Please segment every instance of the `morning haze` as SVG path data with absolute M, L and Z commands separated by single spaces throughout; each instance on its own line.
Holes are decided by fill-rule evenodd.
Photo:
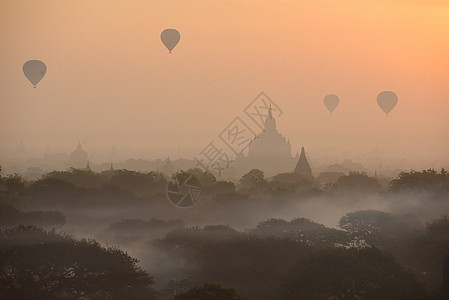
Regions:
M 436 155 L 447 160 L 444 149 L 449 146 L 446 131 L 449 92 L 447 88 L 449 43 L 448 38 L 447 4 L 368 1 L 364 5 L 345 0 L 340 5 L 311 1 L 275 3 L 270 1 L 208 2 L 198 1 L 189 6 L 180 1 L 158 2 L 130 1 L 126 5 L 119 1 L 2 1 L 1 33 L 4 44 L 1 51 L 2 152 L 12 151 L 22 140 L 28 147 L 44 150 L 48 147 L 63 151 L 72 151 L 80 139 L 91 149 L 109 149 L 114 146 L 125 154 L 130 147 L 137 149 L 166 147 L 167 151 L 176 147 L 200 148 L 212 138 L 261 91 L 265 92 L 283 108 L 285 115 L 279 125 L 296 149 L 302 146 L 368 150 L 378 148 L 400 152 L 407 148 L 415 155 Z M 39 59 L 47 63 L 48 73 L 37 89 L 32 90 L 20 67 L 28 59 Z M 393 90 L 399 95 L 399 103 L 389 118 L 385 118 L 376 102 L 376 95 L 384 90 Z M 165 27 L 178 29 L 183 37 L 173 53 L 169 55 L 160 40 L 160 33 Z M 327 114 L 321 100 L 329 93 L 337 94 L 342 101 L 331 119 Z M 163 157 L 165 151 L 150 150 L 148 157 Z M 415 17 L 423 20 L 418 27 L 412 22 Z M 185 155 L 194 156 L 195 150 Z

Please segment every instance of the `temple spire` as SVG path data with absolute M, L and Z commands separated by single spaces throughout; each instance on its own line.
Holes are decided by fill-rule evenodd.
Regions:
M 301 148 L 301 153 L 299 158 L 295 169 L 294 172 L 299 174 L 307 178 L 313 178 L 312 172 L 309 164 L 306 157 L 304 147 Z
M 276 130 L 276 122 L 274 118 L 273 119 L 271 103 L 270 101 L 269 111 L 268 109 L 268 115 L 265 120 L 264 129 L 265 130 Z

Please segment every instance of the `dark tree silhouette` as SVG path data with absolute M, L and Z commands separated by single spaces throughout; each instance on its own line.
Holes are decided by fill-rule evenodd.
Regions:
M 133 192 L 135 195 L 139 196 L 150 195 L 160 193 L 164 193 L 166 186 L 167 182 L 165 176 L 161 173 L 157 172 L 153 172 L 145 173 L 133 171 L 125 170 L 115 170 L 111 178 L 107 182 L 118 186 L 123 189 Z
M 332 183 L 329 189 L 338 192 L 374 193 L 381 191 L 382 187 L 380 183 L 374 178 L 367 175 L 363 172 L 349 172 L 349 175 L 341 176 L 333 185 Z
M 321 184 L 326 185 L 336 182 L 338 179 L 346 175 L 344 174 L 346 173 L 338 172 L 321 172 L 317 177 L 317 179 Z
M 390 182 L 390 190 L 393 192 L 410 192 L 415 194 L 420 193 L 429 193 L 436 197 L 444 197 L 446 200 L 449 193 L 449 173 L 444 169 L 439 173 L 433 169 L 424 170 L 419 172 L 413 170 L 410 172 L 404 172 L 400 173 L 398 177 Z
M 349 213 L 342 217 L 339 222 L 339 227 L 346 231 L 353 240 L 364 242 L 371 246 L 375 246 L 384 248 L 389 246 L 393 243 L 397 243 L 401 240 L 407 239 L 417 232 L 416 230 L 404 222 L 388 213 L 374 210 L 366 210 Z
M 446 284 L 448 284 L 447 278 L 449 273 L 448 271 L 442 277 L 441 266 L 445 265 L 445 259 L 449 250 L 449 219 L 447 215 L 445 215 L 440 218 L 434 220 L 426 225 L 425 234 L 411 241 L 398 256 L 398 260 L 400 258 L 404 260 L 403 263 L 418 274 L 419 278 L 427 284 L 432 289 L 440 285 L 442 280 Z
M 243 300 L 245 299 L 237 295 L 234 289 L 224 288 L 219 285 L 211 284 L 204 284 L 204 287 L 197 287 L 193 288 L 186 292 L 179 294 L 175 296 L 174 300 Z
M 235 193 L 236 191 L 236 187 L 234 183 L 230 181 L 217 181 L 211 186 L 210 191 L 211 194 L 216 194 L 231 193 Z
M 296 194 L 303 193 L 315 188 L 315 183 L 313 178 L 307 177 L 295 172 L 290 173 L 282 173 L 275 175 L 269 183 L 269 188 L 271 193 L 279 195 L 280 194 Z
M 239 190 L 243 192 L 255 193 L 260 192 L 258 193 L 263 192 L 266 188 L 268 183 L 267 182 L 264 178 L 264 172 L 258 169 L 253 169 L 244 175 L 243 175 L 239 182 Z
M 0 226 L 9 226 L 26 225 L 49 226 L 60 226 L 65 224 L 65 216 L 61 213 L 57 211 L 37 211 L 23 212 L 17 209 L 10 205 L 4 204 L 0 204 Z
M 136 266 L 137 261 L 118 249 L 101 247 L 95 240 L 76 240 L 66 235 L 58 234 L 53 231 L 47 232 L 35 227 L 20 227 L 10 230 L 0 231 L 0 295 L 1 299 L 77 299 L 84 297 L 91 299 L 155 299 L 151 287 L 153 280 L 148 274 Z
M 202 187 L 204 188 L 208 188 L 212 186 L 216 181 L 216 180 L 215 176 L 211 173 L 207 171 L 203 171 L 202 169 L 198 168 L 192 168 L 194 169 L 190 169 L 186 172 L 189 174 L 192 174 L 196 176 L 196 177 L 200 182 Z
M 180 220 L 170 220 L 166 221 L 153 218 L 151 220 L 131 219 L 124 219 L 118 222 L 112 223 L 101 235 L 102 240 L 112 241 L 113 243 L 122 245 L 128 243 L 134 242 L 143 239 L 151 239 L 163 237 L 167 233 L 172 230 L 184 228 L 184 222 Z
M 315 299 L 392 299 L 399 300 L 426 299 L 426 289 L 414 279 L 413 275 L 404 269 L 390 256 L 375 248 L 370 248 L 361 250 L 337 248 L 319 251 L 299 261 L 289 274 L 285 276 L 283 284 L 285 295 L 284 299 L 306 300 Z
M 194 228 L 174 231 L 170 233 L 163 239 L 152 243 L 171 257 L 171 261 L 178 261 L 180 266 L 178 274 L 188 273 L 190 278 L 195 279 L 195 286 L 204 282 L 212 282 L 235 288 L 238 294 L 248 298 L 262 300 L 281 299 L 278 288 L 279 280 L 283 273 L 289 270 L 292 264 L 311 250 L 306 244 L 287 239 L 270 238 L 262 238 L 238 232 L 227 226 L 221 225 L 217 226 L 207 226 L 203 229 Z
M 25 188 L 25 183 L 23 180 L 21 175 L 15 174 L 10 174 L 5 177 L 2 178 L 3 183 L 4 187 L 5 196 L 9 198 L 14 198 L 12 199 L 18 198 Z
M 24 198 L 29 199 L 31 203 L 36 203 L 42 205 L 47 205 L 56 206 L 59 204 L 69 203 L 75 199 L 79 199 L 83 193 L 73 184 L 63 180 L 55 178 L 50 177 L 46 177 L 32 183 L 24 192 Z
M 443 267 L 443 284 L 433 291 L 431 298 L 433 300 L 442 300 L 449 299 L 449 251 L 445 259 Z
M 102 174 L 96 173 L 91 171 L 72 169 L 68 171 L 56 171 L 46 174 L 48 178 L 58 179 L 72 184 L 78 188 L 89 189 L 99 189 L 106 185 L 112 185 L 120 187 L 122 189 L 129 191 L 138 196 L 150 195 L 151 194 L 161 193 L 165 191 L 166 179 L 162 173 L 154 172 L 145 173 L 141 172 L 126 170 L 116 170 L 112 172 L 108 171 Z
M 295 218 L 289 222 L 281 219 L 272 219 L 259 223 L 256 229 L 250 230 L 250 233 L 261 236 L 271 236 L 283 238 L 289 238 L 289 239 L 301 242 L 310 246 L 321 247 L 332 247 L 338 244 L 346 244 L 348 241 L 345 233 L 342 231 L 330 228 L 305 218 Z
M 65 181 L 71 183 L 77 187 L 82 188 L 97 188 L 101 187 L 104 183 L 104 178 L 99 174 L 92 171 L 76 169 L 72 168 L 67 171 L 54 171 L 47 174 L 46 177 L 53 178 Z

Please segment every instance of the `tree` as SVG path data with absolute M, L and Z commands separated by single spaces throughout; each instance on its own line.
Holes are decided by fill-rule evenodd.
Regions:
M 382 187 L 378 181 L 374 178 L 367 175 L 363 172 L 349 172 L 349 174 L 341 177 L 331 186 L 331 190 L 339 192 L 346 192 L 367 193 L 375 193 L 381 191 Z
M 429 193 L 436 197 L 444 197 L 446 200 L 449 193 L 449 173 L 444 169 L 439 173 L 433 169 L 423 170 L 424 171 L 418 172 L 413 170 L 410 172 L 401 172 L 397 178 L 391 181 L 390 186 L 390 191 L 395 192 L 407 192 L 415 194 L 425 193 Z
M 153 239 L 156 237 L 162 237 L 171 230 L 175 230 L 184 227 L 184 222 L 180 220 L 169 220 L 167 221 L 151 218 L 151 220 L 131 219 L 122 219 L 121 221 L 112 223 L 102 234 L 102 238 L 112 242 L 121 244 L 133 242 L 144 238 L 149 239 Z
M 436 300 L 440 300 L 449 299 L 449 252 L 446 256 L 443 267 L 443 284 L 433 291 L 431 299 Z
M 25 189 L 25 184 L 23 180 L 21 175 L 15 174 L 10 174 L 5 178 L 4 177 L 3 181 L 6 191 L 5 193 L 7 197 L 14 198 L 15 198 L 19 197 L 21 192 Z
M 205 171 L 199 168 L 188 169 L 187 173 L 195 175 L 200 182 L 201 186 L 204 188 L 208 188 L 210 187 L 217 181 L 215 177 L 211 172 Z
M 182 251 L 182 247 L 189 248 L 197 248 L 211 242 L 214 243 L 229 240 L 237 239 L 243 236 L 243 234 L 226 225 L 210 225 L 201 229 L 197 227 L 177 229 L 173 230 L 166 234 L 164 238 L 155 242 L 156 245 L 163 247 L 167 250 L 172 249 L 178 249 Z
M 47 178 L 55 179 L 70 183 L 80 189 L 87 189 L 91 190 L 96 189 L 100 189 L 106 186 L 116 186 L 124 190 L 131 192 L 137 196 L 143 196 L 161 194 L 165 192 L 166 184 L 167 182 L 163 174 L 158 172 L 152 172 L 146 173 L 135 171 L 125 170 L 116 170 L 112 172 L 108 171 L 104 173 L 100 174 L 90 171 L 75 169 L 73 168 L 68 171 L 55 171 L 47 174 Z
M 3 200 L 4 194 L 4 193 L 6 190 L 6 186 L 4 182 L 4 180 L 1 174 L 2 170 L 2 166 L 0 166 L 0 200 Z
M 338 172 L 322 172 L 317 176 L 317 180 L 322 184 L 326 186 L 326 185 L 331 184 L 335 182 L 340 178 L 347 175 L 344 174 L 346 173 Z
M 174 300 L 243 300 L 245 299 L 237 295 L 234 289 L 228 288 L 224 288 L 219 285 L 211 284 L 204 284 L 204 287 L 197 287 L 193 288 L 186 292 L 179 294 L 175 296 Z
M 314 188 L 315 184 L 313 178 L 312 179 L 295 172 L 291 173 L 281 173 L 274 176 L 269 184 L 269 187 L 272 193 L 279 194 L 297 194 L 306 192 Z
M 180 274 L 188 274 L 189 278 L 195 279 L 196 283 L 211 282 L 234 287 L 238 294 L 249 299 L 267 300 L 276 299 L 281 299 L 278 288 L 279 281 L 283 274 L 291 268 L 291 264 L 310 251 L 310 247 L 302 243 L 287 239 L 281 239 L 272 237 L 263 238 L 238 232 L 227 226 L 220 225 L 218 226 L 207 226 L 203 229 L 177 230 L 167 234 L 165 238 L 152 244 L 157 247 L 164 250 L 170 256 L 169 260 L 172 265 L 174 261 L 178 262 L 179 267 L 176 272 Z
M 72 168 L 67 171 L 54 171 L 47 174 L 46 177 L 51 178 L 57 179 L 71 183 L 75 186 L 79 188 L 98 188 L 103 185 L 104 181 L 101 175 L 97 173 L 91 171 Z
M 432 221 L 433 222 L 427 223 L 426 229 L 426 233 L 428 237 L 433 239 L 436 240 L 449 241 L 449 219 L 448 215 L 444 215 L 440 218 Z
M 257 192 L 263 192 L 267 186 L 267 182 L 264 178 L 264 172 L 258 169 L 253 169 L 244 175 L 243 175 L 239 182 L 239 190 L 246 192 L 252 193 Z
M 73 184 L 64 180 L 51 177 L 46 177 L 44 178 L 32 183 L 24 192 L 24 198 L 30 205 L 39 206 L 48 205 L 53 207 L 56 206 L 75 206 L 79 207 L 84 206 L 115 205 L 128 205 L 131 203 L 142 203 L 143 199 L 136 196 L 130 191 L 121 188 L 121 187 L 114 184 L 105 184 L 99 188 L 83 189 L 85 188 L 78 188 Z
M 0 204 L 0 226 L 8 226 L 27 225 L 50 226 L 60 226 L 65 224 L 65 216 L 61 213 L 57 211 L 36 211 L 24 212 L 17 209 L 10 205 L 4 204 Z
M 14 229 L 0 231 L 0 294 L 0 298 L 7 299 L 77 299 L 84 297 L 91 299 L 155 299 L 151 287 L 153 279 L 136 265 L 137 260 L 132 258 L 122 251 L 116 248 L 104 248 L 94 240 L 76 240 L 69 236 L 52 231 L 48 232 L 38 228 L 21 226 Z
M 441 268 L 444 264 L 446 269 L 449 266 L 445 264 L 445 257 L 448 264 L 447 256 L 449 252 L 449 219 L 447 215 L 445 215 L 440 218 L 436 219 L 426 225 L 425 235 L 412 239 L 409 243 L 400 243 L 405 244 L 402 251 L 398 255 L 398 259 L 402 259 L 406 265 L 416 273 L 419 279 L 426 283 L 430 288 L 434 288 L 441 284 L 442 280 L 449 288 L 449 272 L 444 273 L 446 278 L 442 277 Z
M 325 247 L 331 247 L 337 244 L 346 244 L 347 240 L 345 233 L 339 230 L 328 228 L 321 224 L 317 223 L 305 218 L 296 218 L 288 222 L 281 219 L 272 219 L 262 222 L 257 225 L 257 228 L 250 231 L 253 234 L 261 236 L 273 236 L 283 238 L 288 238 L 295 241 L 299 241 L 310 246 Z
M 158 172 L 154 172 L 144 173 L 135 171 L 123 170 L 115 170 L 112 176 L 108 179 L 107 183 L 116 185 L 123 189 L 133 192 L 136 196 L 151 195 L 165 192 L 167 182 L 163 174 Z
M 349 213 L 342 217 L 339 222 L 339 227 L 346 231 L 353 240 L 361 242 L 362 244 L 366 243 L 370 246 L 374 246 L 387 248 L 392 244 L 398 243 L 400 240 L 404 240 L 416 233 L 416 230 L 401 220 L 385 212 L 373 210 L 366 210 L 364 211 L 358 211 Z
M 297 300 L 308 299 L 393 299 L 398 300 L 425 299 L 426 291 L 423 286 L 416 281 L 413 275 L 400 266 L 393 257 L 375 248 L 369 248 L 361 250 L 353 249 L 335 248 L 331 249 L 318 251 L 300 260 L 285 277 L 282 284 L 285 295 L 284 299 L 293 299 Z
M 230 181 L 217 181 L 211 186 L 210 190 L 210 194 L 218 195 L 219 194 L 226 194 L 235 193 L 236 191 L 236 187 L 234 183 Z
M 41 205 L 49 205 L 53 206 L 57 204 L 67 203 L 74 199 L 79 199 L 82 193 L 75 185 L 66 181 L 59 179 L 51 177 L 45 177 L 41 179 L 34 182 L 24 191 L 24 195 L 26 199 L 33 200 L 30 202 L 37 202 Z

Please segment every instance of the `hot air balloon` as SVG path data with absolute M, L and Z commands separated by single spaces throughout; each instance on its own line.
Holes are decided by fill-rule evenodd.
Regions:
M 326 95 L 323 100 L 324 105 L 326 106 L 332 116 L 332 112 L 335 110 L 339 103 L 339 97 L 333 94 L 328 94 L 330 95 Z
M 171 52 L 175 46 L 179 43 L 180 39 L 180 33 L 175 29 L 166 29 L 162 31 L 161 35 L 161 39 L 163 43 L 169 51 L 170 54 Z
M 45 75 L 47 70 L 46 64 L 39 60 L 30 60 L 26 62 L 25 62 L 23 66 L 23 71 L 27 79 L 33 84 L 34 88 L 36 88 L 36 86 L 41 80 Z
M 398 101 L 398 97 L 397 96 L 394 92 L 390 91 L 384 91 L 380 93 L 379 93 L 377 97 L 377 102 L 380 108 L 385 112 L 386 116 L 387 116 L 396 105 Z

